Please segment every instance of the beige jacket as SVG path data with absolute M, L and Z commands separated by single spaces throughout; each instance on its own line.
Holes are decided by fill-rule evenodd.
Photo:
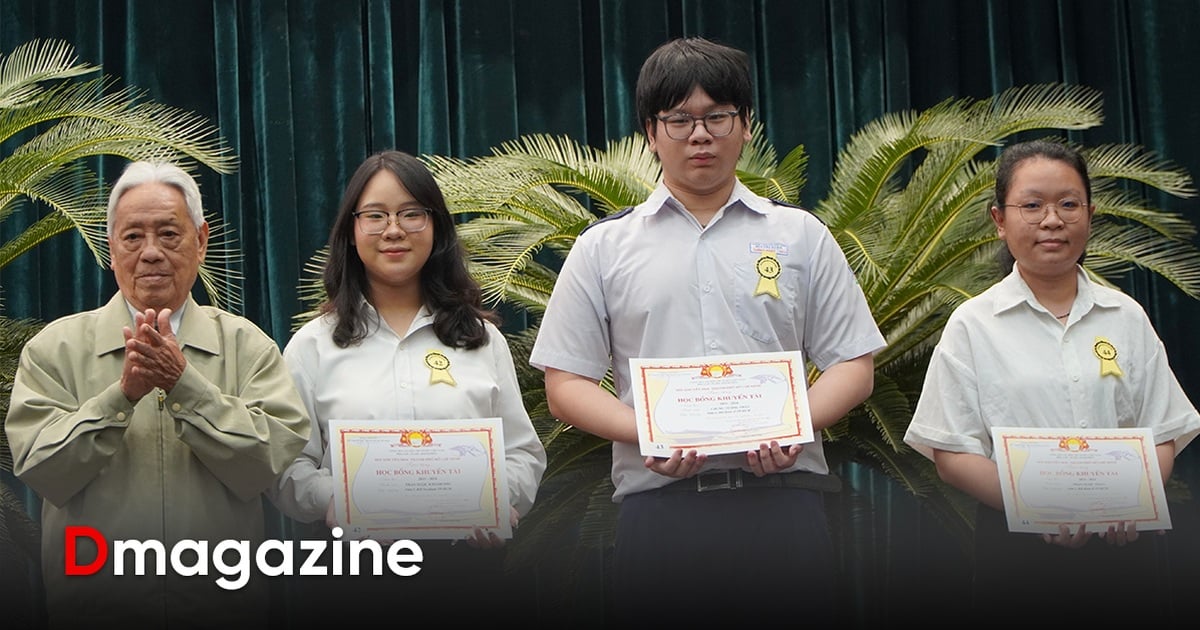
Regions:
M 50 324 L 23 348 L 6 423 L 16 475 L 42 497 L 42 567 L 52 625 L 72 625 L 75 618 L 93 627 L 106 621 L 136 621 L 157 627 L 227 623 L 246 625 L 245 612 L 266 613 L 266 582 L 260 575 L 240 590 L 220 590 L 214 581 L 222 575 L 212 560 L 212 548 L 223 539 L 248 540 L 252 551 L 265 536 L 261 494 L 292 461 L 307 441 L 311 425 L 275 342 L 248 320 L 188 300 L 177 336 L 189 364 L 172 392 L 155 391 L 132 406 L 119 388 L 124 354 L 123 326 L 131 325 L 130 311 L 119 293 L 103 308 L 62 318 Z M 108 542 L 109 559 L 99 574 L 88 576 L 65 576 L 64 535 L 67 526 L 94 527 Z M 166 576 L 136 577 L 133 553 L 123 558 L 125 575 L 111 576 L 118 559 L 113 556 L 115 540 L 162 541 Z M 185 564 L 198 568 L 203 560 L 209 574 L 184 578 L 176 574 L 170 556 L 171 547 L 180 540 L 208 541 L 208 557 L 184 556 Z M 77 566 L 95 559 L 95 548 L 85 539 L 75 546 Z

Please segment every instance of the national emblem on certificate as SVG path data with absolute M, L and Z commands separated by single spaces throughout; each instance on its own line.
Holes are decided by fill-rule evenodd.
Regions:
M 755 449 L 761 444 L 776 441 L 782 446 L 812 442 L 814 438 L 807 397 L 805 367 L 802 352 L 793 351 L 663 359 L 629 359 L 641 455 L 668 457 L 675 449 L 694 450 L 702 454 L 723 454 Z
M 1151 428 L 1081 430 L 1075 429 L 994 428 L 992 435 L 1008 527 L 1011 532 L 1058 533 L 1060 525 L 1088 524 L 1088 531 L 1098 531 L 1118 522 L 1135 523 L 1138 531 L 1171 530 L 1170 518 Z
M 504 538 L 512 538 L 501 418 L 423 421 L 333 420 L 329 423 L 335 518 L 349 539 L 370 538 L 379 540 L 412 539 L 463 539 L 478 527 Z

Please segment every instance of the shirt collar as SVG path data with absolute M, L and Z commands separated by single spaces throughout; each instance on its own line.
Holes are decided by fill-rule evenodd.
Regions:
M 765 214 L 772 202 L 753 193 L 740 180 L 736 180 L 729 199 L 718 211 L 714 217 L 714 221 L 719 217 L 729 208 L 737 204 L 759 214 Z M 655 214 L 668 206 L 680 211 L 686 211 L 682 203 L 675 198 L 662 181 L 641 205 L 648 214 Z
M 175 331 L 177 338 L 181 329 L 181 325 L 183 317 L 183 313 L 187 310 L 188 301 L 186 301 L 179 308 L 172 311 L 169 321 L 172 331 Z M 125 301 L 131 322 L 130 326 L 132 329 L 136 315 L 139 311 L 131 304 L 127 300 Z
M 184 305 L 171 316 L 171 323 L 180 347 L 188 346 L 215 355 L 220 354 L 221 346 L 218 329 L 211 316 L 206 316 L 206 311 L 198 306 L 189 295 Z M 124 349 L 123 327 L 132 325 L 135 311 L 118 291 L 103 308 L 99 309 L 99 319 L 96 332 L 95 351 L 97 356 Z
M 1024 303 L 1037 310 L 1046 310 L 1037 301 L 1032 291 L 1017 270 L 1017 266 L 1015 262 L 1012 271 L 996 285 L 993 304 L 993 314 L 998 314 L 1012 309 Z M 1095 286 L 1080 266 L 1076 265 L 1077 293 L 1071 310 L 1086 314 L 1094 306 L 1101 308 L 1116 308 L 1120 303 L 1114 297 L 1095 291 Z
M 434 321 L 434 313 L 423 303 L 410 325 L 410 331 L 393 331 L 398 337 L 402 338 L 406 337 L 409 332 L 417 330 L 424 326 L 432 325 Z M 382 320 L 377 310 L 364 296 L 360 296 L 361 303 L 369 313 L 371 318 L 380 324 L 381 329 L 386 328 L 390 331 L 390 327 L 386 327 L 382 326 Z

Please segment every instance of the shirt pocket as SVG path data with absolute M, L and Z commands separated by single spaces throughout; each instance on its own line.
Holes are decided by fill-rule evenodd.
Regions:
M 1116 423 L 1116 427 L 1121 428 L 1133 428 L 1139 426 L 1138 421 L 1138 417 L 1130 390 L 1126 385 L 1127 375 L 1119 381 L 1113 388 L 1112 397 Z
M 779 294 L 778 298 L 766 293 L 756 295 L 761 278 L 756 268 L 755 260 L 734 265 L 734 286 L 731 290 L 736 294 L 733 300 L 735 321 L 739 331 L 744 335 L 764 344 L 777 345 L 781 334 L 793 337 L 797 324 L 794 315 L 795 294 L 789 276 L 790 270 L 784 266 L 775 281 Z

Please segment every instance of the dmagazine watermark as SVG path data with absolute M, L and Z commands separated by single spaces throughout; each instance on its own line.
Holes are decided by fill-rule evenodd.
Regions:
M 421 569 L 424 554 L 416 542 L 405 539 L 393 541 L 385 549 L 381 543 L 371 539 L 342 541 L 342 528 L 332 528 L 332 540 L 266 540 L 254 548 L 248 540 L 221 540 L 210 546 L 209 541 L 186 539 L 178 541 L 168 549 L 158 540 L 109 540 L 97 529 L 86 526 L 66 526 L 65 531 L 65 574 L 69 576 L 86 576 L 96 574 L 104 568 L 109 559 L 111 549 L 113 575 L 167 575 L 167 571 L 180 576 L 209 576 L 211 567 L 219 576 L 214 583 L 226 590 L 239 590 L 248 583 L 253 569 L 267 577 L 298 576 L 384 575 L 384 570 L 401 577 L 414 577 Z M 82 564 L 77 562 L 80 539 L 89 539 L 97 546 L 95 560 Z M 321 557 L 329 550 L 329 561 L 325 564 Z M 231 554 L 234 562 L 227 561 Z

